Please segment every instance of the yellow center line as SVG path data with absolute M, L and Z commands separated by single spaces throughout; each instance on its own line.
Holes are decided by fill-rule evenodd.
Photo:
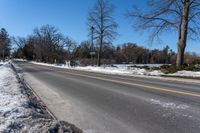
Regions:
M 200 93 L 197 93 L 189 91 L 181 91 L 168 89 L 154 86 L 149 86 L 140 84 L 127 82 L 123 81 L 108 79 L 105 78 L 92 76 L 80 74 L 68 72 L 63 70 L 58 70 L 45 67 L 45 69 L 47 69 L 55 71 L 62 73 L 66 73 L 72 75 L 84 77 L 95 79 L 105 81 L 107 81 L 119 84 L 126 85 L 134 87 L 141 87 L 137 89 L 144 89 L 155 90 L 164 92 L 168 92 L 178 94 L 185 95 L 189 96 L 200 97 Z

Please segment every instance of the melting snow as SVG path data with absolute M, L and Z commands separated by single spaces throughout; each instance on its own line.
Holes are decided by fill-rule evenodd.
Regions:
M 136 67 L 131 69 L 128 69 L 128 66 L 124 65 L 123 67 L 123 65 L 117 66 L 119 65 L 115 65 L 115 67 L 109 66 L 103 66 L 99 67 L 95 66 L 87 66 L 83 67 L 79 66 L 75 67 L 68 67 L 63 64 L 61 65 L 52 64 L 42 63 L 35 62 L 31 61 L 30 63 L 42 65 L 46 66 L 50 66 L 62 68 L 69 69 L 79 70 L 95 72 L 109 74 L 127 75 L 143 75 L 158 76 L 164 74 L 160 71 L 153 71 L 137 68 Z
M 179 76 L 192 77 L 200 77 L 200 71 L 196 72 L 190 71 L 179 71 L 173 74 L 169 74 L 172 76 Z
M 159 105 L 164 108 L 177 109 L 185 109 L 189 108 L 189 106 L 184 104 L 180 104 L 178 105 L 174 103 L 170 102 L 162 102 L 159 100 L 152 99 L 150 100 L 152 104 L 156 104 Z
M 190 71 L 179 71 L 173 74 L 165 74 L 163 73 L 159 70 L 148 70 L 135 67 L 133 67 L 130 69 L 128 69 L 129 66 L 133 66 L 133 64 L 130 65 L 122 64 L 114 64 L 114 67 L 110 66 L 101 66 L 103 67 L 92 66 L 80 67 L 82 66 L 72 67 L 68 67 L 63 64 L 59 65 L 53 64 L 42 63 L 31 61 L 31 63 L 36 64 L 48 66 L 63 68 L 68 69 L 81 70 L 95 72 L 109 74 L 126 75 L 143 75 L 156 76 L 167 75 L 172 76 L 189 77 L 200 77 L 200 71 L 196 72 Z M 134 64 L 136 66 L 141 66 L 158 67 L 162 65 L 160 64 Z

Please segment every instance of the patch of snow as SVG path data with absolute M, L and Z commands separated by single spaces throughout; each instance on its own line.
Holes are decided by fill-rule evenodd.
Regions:
M 0 61 L 0 65 L 3 65 L 4 63 L 1 59 Z
M 200 71 L 196 72 L 192 71 L 179 71 L 173 74 L 168 74 L 172 76 L 177 76 L 190 77 L 200 77 Z
M 187 117 L 192 118 L 192 116 L 190 115 L 183 114 L 184 117 Z
M 149 74 L 153 76 L 159 76 L 164 74 L 160 71 L 156 70 L 155 70 L 154 71 L 150 71 Z
M 17 61 L 28 61 L 25 59 L 14 59 Z
M 42 63 L 31 61 L 30 63 L 47 66 L 49 66 L 61 68 L 70 69 L 79 70 L 95 72 L 107 74 L 127 75 L 140 75 L 155 76 L 159 76 L 163 75 L 170 76 L 190 77 L 200 77 L 200 71 L 196 72 L 190 71 L 179 71 L 173 74 L 165 74 L 163 73 L 159 70 L 147 70 L 142 68 L 133 67 L 130 69 L 127 67 L 132 66 L 146 66 L 144 65 L 151 67 L 158 67 L 162 65 L 163 64 L 115 64 L 111 66 L 103 66 L 99 67 L 95 66 L 89 66 L 81 67 L 83 66 L 71 67 L 65 66 L 65 64 L 52 64 Z
M 20 89 L 17 89 L 21 86 L 18 83 L 18 82 L 11 70 L 8 66 L 8 64 L 4 64 L 6 65 L 1 66 L 0 71 L 0 107 L 1 105 L 0 112 L 0 132 L 3 132 L 6 128 L 7 127 L 12 124 L 12 120 L 21 117 L 25 117 L 25 116 L 28 112 L 25 111 L 23 107 L 22 109 L 22 105 L 27 103 L 27 99 L 22 93 L 21 95 Z
M 48 66 L 57 67 L 61 68 L 77 70 L 88 71 L 101 73 L 108 74 L 126 75 L 143 75 L 158 76 L 162 74 L 164 74 L 160 71 L 153 71 L 137 68 L 128 69 L 125 65 L 125 67 L 121 65 L 121 67 L 104 66 L 99 67 L 95 66 L 87 66 L 83 67 L 79 66 L 75 67 L 68 67 L 63 64 L 62 65 L 52 64 L 42 63 L 31 61 L 30 63 L 41 65 Z
M 138 68 L 134 68 L 130 70 L 126 68 L 122 68 L 110 67 L 101 67 L 91 66 L 88 66 L 84 67 L 75 67 L 71 69 L 80 70 L 95 72 L 109 74 L 125 75 L 148 75 L 155 76 L 153 75 L 159 76 L 157 75 L 161 74 L 161 72 L 155 71 L 151 71 L 143 69 Z
M 139 66 L 137 67 L 147 66 L 151 68 L 154 67 L 159 67 L 165 64 L 113 64 L 113 66 L 115 66 L 119 68 L 127 68 L 133 66 Z
M 159 105 L 164 108 L 175 109 L 182 109 L 183 110 L 189 108 L 189 106 L 184 104 L 177 105 L 177 104 L 170 102 L 161 102 L 160 100 L 152 99 L 149 101 L 153 104 Z

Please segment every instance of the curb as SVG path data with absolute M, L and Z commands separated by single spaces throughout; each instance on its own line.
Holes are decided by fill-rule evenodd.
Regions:
M 27 88 L 31 90 L 31 91 L 37 99 L 42 105 L 51 116 L 54 120 L 59 120 L 57 118 L 50 110 L 46 105 L 37 94 L 27 82 L 22 78 L 24 83 Z
M 58 120 L 56 116 L 55 116 L 45 104 L 37 94 L 31 87 L 24 79 L 23 77 L 20 77 L 18 73 L 16 68 L 15 67 L 12 63 L 10 63 L 11 67 L 14 71 L 16 75 L 20 82 L 23 86 L 24 87 L 30 90 L 34 96 L 35 96 L 38 101 L 45 109 L 54 120 Z
M 18 80 L 19 78 L 19 81 L 23 86 L 24 87 L 29 90 L 30 90 L 32 94 L 33 94 L 39 103 L 45 110 L 50 116 L 52 119 L 59 122 L 59 125 L 62 125 L 60 126 L 65 125 L 70 126 L 73 131 L 72 133 L 83 133 L 83 131 L 74 125 L 70 123 L 63 121 L 59 121 L 57 118 L 50 110 L 37 94 L 32 88 L 24 79 L 23 77 L 20 77 L 16 68 L 11 62 L 8 63 L 12 66 L 11 67 L 15 73 L 17 77 Z
M 59 121 L 58 119 L 51 111 L 41 99 L 29 84 L 25 81 L 23 77 L 20 77 L 16 68 L 13 64 L 14 63 L 9 62 L 9 63 L 11 66 L 11 67 L 14 71 L 16 75 L 19 80 L 19 81 L 23 86 L 24 87 L 29 90 L 30 90 L 33 95 L 34 95 L 36 99 L 39 103 L 45 110 L 50 116 L 52 119 L 57 121 L 61 124 L 59 125 L 64 125 L 62 124 L 70 126 L 73 131 L 72 133 L 82 133 L 84 132 L 73 124 L 63 121 Z

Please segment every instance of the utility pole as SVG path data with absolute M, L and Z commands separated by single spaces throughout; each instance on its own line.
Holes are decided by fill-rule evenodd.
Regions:
M 95 56 L 94 47 L 94 42 L 93 44 L 94 36 L 94 27 L 92 25 L 91 30 L 91 52 L 90 50 L 91 59 L 92 67 L 94 64 L 94 54 Z

